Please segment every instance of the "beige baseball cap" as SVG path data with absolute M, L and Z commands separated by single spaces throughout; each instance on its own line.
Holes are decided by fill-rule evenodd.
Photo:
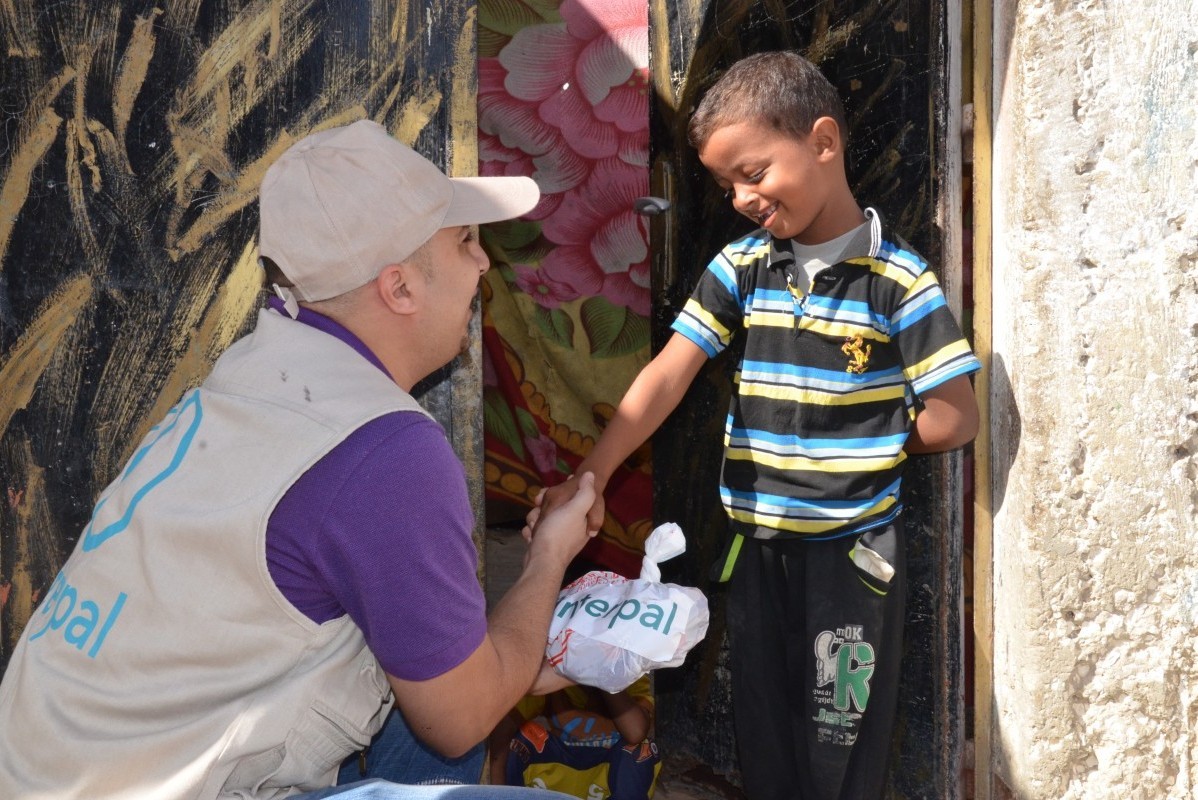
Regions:
M 520 216 L 533 208 L 541 197 L 536 183 L 528 177 L 448 178 L 438 167 L 390 135 L 383 126 L 367 119 L 312 134 L 295 143 L 267 170 L 260 188 L 259 254 L 272 260 L 294 285 L 290 292 L 279 292 L 301 300 L 316 301 L 334 297 L 357 288 L 374 279 L 384 267 L 404 260 L 430 239 L 440 228 L 488 223 Z

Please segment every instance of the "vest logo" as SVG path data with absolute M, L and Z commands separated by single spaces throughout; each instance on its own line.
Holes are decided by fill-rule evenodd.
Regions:
M 88 552 L 96 549 L 109 539 L 123 532 L 128 528 L 139 504 L 152 490 L 168 478 L 177 470 L 193 441 L 202 419 L 202 409 L 198 392 L 194 390 L 169 412 L 163 422 L 151 429 L 152 438 L 140 447 L 106 495 L 97 503 L 90 521 L 82 536 L 82 551 Z M 174 447 L 174 452 L 166 459 L 157 459 L 157 464 L 167 463 L 155 472 L 139 468 L 148 453 L 161 443 L 162 447 Z M 126 508 L 105 509 L 107 501 L 121 488 L 129 498 Z M 103 520 L 111 520 L 97 530 L 97 525 Z
M 81 599 L 78 590 L 67 581 L 64 573 L 60 571 L 51 586 L 50 592 L 36 613 L 46 617 L 45 624 L 27 639 L 31 643 L 51 631 L 61 631 L 65 641 L 82 652 L 86 646 L 88 657 L 94 659 L 100 651 L 107 636 L 120 615 L 127 598 L 126 593 L 120 592 L 115 599 L 105 600 Z M 36 618 L 30 619 L 30 626 L 42 620 Z
M 818 721 L 835 721 L 839 725 L 851 718 L 846 712 L 865 712 L 870 692 L 870 680 L 875 670 L 875 651 L 871 644 L 863 640 L 863 630 L 861 625 L 849 625 L 834 631 L 824 631 L 816 637 L 815 644 L 817 688 L 833 684 L 832 706 L 840 715 L 826 714 L 822 708 Z

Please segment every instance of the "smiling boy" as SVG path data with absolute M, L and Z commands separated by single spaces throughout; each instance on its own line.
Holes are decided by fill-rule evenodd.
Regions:
M 733 536 L 718 571 L 729 584 L 727 609 L 734 713 L 742 778 L 749 798 L 858 799 L 882 797 L 897 695 L 905 601 L 905 567 L 901 480 L 908 454 L 947 451 L 973 439 L 979 422 L 969 374 L 980 368 L 925 261 L 884 225 L 876 210 L 859 206 L 845 176 L 846 119 L 835 89 L 814 65 L 791 51 L 756 54 L 734 64 L 706 95 L 688 125 L 689 140 L 736 210 L 761 227 L 727 246 L 711 261 L 676 321 L 672 338 L 636 379 L 578 474 L 593 472 L 600 493 L 617 465 L 652 434 L 677 405 L 702 366 L 740 336 L 744 342 L 727 419 L 720 493 Z M 574 480 L 549 490 L 529 525 L 572 493 Z M 587 519 L 597 529 L 604 515 L 601 494 Z

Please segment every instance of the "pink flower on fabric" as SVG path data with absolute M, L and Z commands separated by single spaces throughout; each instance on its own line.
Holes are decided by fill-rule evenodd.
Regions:
M 603 295 L 614 304 L 624 306 L 643 316 L 649 314 L 649 259 L 645 221 L 631 209 L 633 200 L 647 191 L 647 176 L 643 170 L 615 159 L 606 159 L 598 162 L 588 181 L 576 190 L 566 195 L 559 209 L 542 224 L 545 237 L 558 244 L 543 260 L 540 269 L 546 279 L 565 285 L 579 296 Z
M 541 189 L 542 197 L 538 205 L 524 217 L 537 221 L 551 214 L 561 203 L 561 194 L 583 180 L 589 171 L 587 163 L 572 152 L 564 142 L 560 132 L 540 119 L 535 104 L 520 101 L 508 94 L 504 86 L 506 71 L 497 59 L 479 59 L 479 142 L 480 174 L 488 176 L 524 175 L 532 177 Z
M 565 26 L 551 25 L 532 26 L 519 31 L 498 58 L 509 73 L 504 85 L 515 99 L 535 104 L 542 119 L 561 132 L 572 149 L 587 160 L 617 156 L 647 165 L 648 87 L 647 5 L 641 0 L 564 0 L 559 9 Z M 626 136 L 643 131 L 640 137 Z
M 547 271 L 526 265 L 513 265 L 517 285 L 521 290 L 533 298 L 537 304 L 545 308 L 557 308 L 564 302 L 575 299 L 581 295 L 570 286 L 554 280 Z
M 553 440 L 543 434 L 536 438 L 525 437 L 524 443 L 532 458 L 534 464 L 539 473 L 546 474 L 557 471 L 558 453 L 557 446 Z
M 648 191 L 648 9 L 643 0 L 563 0 L 559 10 L 564 23 L 529 26 L 518 31 L 496 59 L 480 59 L 479 75 L 480 173 L 488 175 L 531 175 L 542 189 L 542 201 L 525 218 L 542 221 L 545 238 L 558 246 L 542 264 L 548 280 L 581 296 L 601 294 L 613 303 L 648 314 L 647 233 L 632 211 L 632 201 Z M 538 302 L 561 303 L 566 295 L 559 289 L 541 290 Z M 579 238 L 585 227 L 594 238 L 586 247 Z

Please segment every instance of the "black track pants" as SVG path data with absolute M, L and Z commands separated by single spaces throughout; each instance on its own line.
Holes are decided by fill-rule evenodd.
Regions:
M 901 521 L 863 534 L 826 541 L 745 540 L 732 572 L 727 611 L 732 677 L 732 700 L 742 777 L 749 800 L 874 800 L 882 797 L 897 699 L 904 615 L 906 570 Z M 887 583 L 887 563 L 894 571 Z

